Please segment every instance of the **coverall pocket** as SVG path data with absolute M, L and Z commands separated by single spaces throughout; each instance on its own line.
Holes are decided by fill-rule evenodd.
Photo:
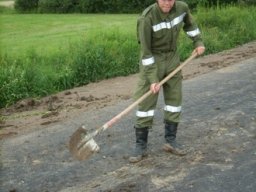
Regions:
M 160 39 L 165 35 L 165 30 L 163 29 L 155 32 L 153 32 L 153 38 Z

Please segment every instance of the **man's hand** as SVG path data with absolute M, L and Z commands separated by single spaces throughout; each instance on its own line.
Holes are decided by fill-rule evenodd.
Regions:
M 160 88 L 160 85 L 159 87 L 158 83 L 153 83 L 152 85 L 151 83 L 150 89 L 153 94 L 155 94 L 159 92 Z
M 198 56 L 203 54 L 205 50 L 205 47 L 204 46 L 200 46 L 196 48 L 195 48 L 193 52 L 197 54 Z

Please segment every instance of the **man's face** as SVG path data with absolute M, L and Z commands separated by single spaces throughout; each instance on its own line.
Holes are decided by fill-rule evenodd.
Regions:
M 159 6 L 163 13 L 169 13 L 169 12 L 172 8 L 175 2 L 175 0 L 157 0 Z

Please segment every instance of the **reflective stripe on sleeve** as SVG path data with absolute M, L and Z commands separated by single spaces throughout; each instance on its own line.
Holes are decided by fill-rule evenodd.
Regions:
M 154 116 L 154 110 L 152 110 L 145 112 L 141 111 L 137 111 L 136 114 L 137 117 L 149 117 Z
M 168 22 L 162 22 L 153 26 L 152 27 L 154 32 L 156 32 L 163 29 L 170 29 L 176 25 L 177 25 L 182 22 L 184 17 L 185 17 L 186 13 L 184 13 L 179 16 L 173 19 L 172 21 Z
M 195 37 L 196 35 L 200 34 L 200 30 L 198 28 L 192 31 L 188 31 L 187 34 L 187 35 L 191 37 Z
M 171 25 L 172 27 L 182 22 L 184 17 L 185 17 L 186 13 L 184 13 L 178 17 L 174 18 L 171 22 Z
M 142 59 L 142 65 L 146 66 L 149 65 L 153 64 L 155 61 L 154 57 L 150 57 L 152 58 Z
M 166 105 L 164 109 L 165 111 L 172 112 L 181 112 L 182 107 L 180 106 L 176 107 L 174 106 Z

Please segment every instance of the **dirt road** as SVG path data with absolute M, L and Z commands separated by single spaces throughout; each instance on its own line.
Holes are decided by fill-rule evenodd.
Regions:
M 185 143 L 189 151 L 188 155 L 182 158 L 166 154 L 160 150 L 163 143 L 162 112 L 162 100 L 159 100 L 158 111 L 155 118 L 154 127 L 149 136 L 150 156 L 140 163 L 133 165 L 127 163 L 127 159 L 134 142 L 132 125 L 134 117 L 132 113 L 115 126 L 96 138 L 97 143 L 101 146 L 101 151 L 86 162 L 78 162 L 72 158 L 67 149 L 68 138 L 79 125 L 84 124 L 91 130 L 105 122 L 125 108 L 132 102 L 130 98 L 135 81 L 136 75 L 108 80 L 58 94 L 52 97 L 43 99 L 39 101 L 24 101 L 7 110 L 2 110 L 2 114 L 9 118 L 2 124 L 1 159 L 0 191 L 59 191 L 63 192 L 72 191 L 143 191 L 236 191 L 251 192 L 256 190 L 255 178 L 256 174 L 256 152 L 255 148 L 256 134 L 256 67 L 256 42 L 229 51 L 197 59 L 185 70 L 183 116 L 178 137 L 180 142 Z M 47 109 L 52 109 L 45 113 L 39 112 Z M 76 104 L 81 107 L 70 107 Z M 64 102 L 69 100 L 69 105 Z

